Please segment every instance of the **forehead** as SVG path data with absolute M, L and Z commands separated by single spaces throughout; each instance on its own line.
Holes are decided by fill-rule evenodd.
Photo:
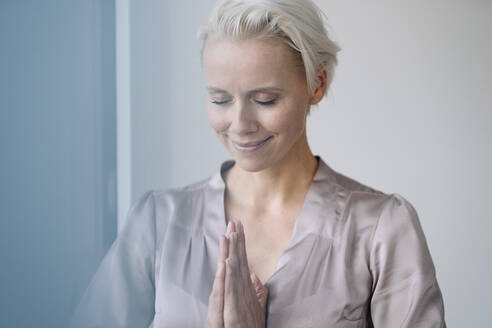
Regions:
M 216 86 L 226 85 L 250 87 L 256 87 L 260 84 L 266 84 L 270 83 L 279 84 L 284 84 L 292 81 L 292 79 L 298 79 L 302 77 L 299 67 L 299 61 L 294 52 L 290 47 L 281 41 L 272 39 L 257 39 L 235 40 L 223 37 L 213 37 L 206 41 L 203 56 L 203 66 L 207 81 L 207 83 Z

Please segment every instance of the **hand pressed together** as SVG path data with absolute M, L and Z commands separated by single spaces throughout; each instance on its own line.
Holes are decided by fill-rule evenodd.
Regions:
M 244 229 L 242 223 L 229 221 L 226 234 L 221 236 L 219 254 L 218 265 L 211 294 L 210 293 L 206 325 L 207 328 L 217 328 L 221 327 L 230 328 L 234 327 L 261 328 L 265 328 L 266 316 L 266 306 L 268 295 L 268 290 L 254 273 L 250 273 L 246 253 Z

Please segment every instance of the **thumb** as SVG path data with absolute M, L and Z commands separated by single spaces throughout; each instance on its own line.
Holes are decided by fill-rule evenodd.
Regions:
M 266 309 L 266 305 L 268 297 L 268 288 L 262 284 L 262 283 L 258 276 L 253 272 L 252 274 L 251 272 L 251 279 L 256 292 L 257 298 L 260 304 L 265 311 Z

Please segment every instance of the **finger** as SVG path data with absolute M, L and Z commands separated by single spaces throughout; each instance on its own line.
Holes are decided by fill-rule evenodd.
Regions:
M 221 318 L 222 318 L 224 302 L 225 270 L 225 266 L 224 261 L 220 261 L 219 264 L 216 276 L 216 283 L 213 284 L 216 285 L 216 301 L 217 307 L 219 311 L 216 313 L 219 313 Z
M 224 298 L 224 321 L 230 325 L 237 322 L 238 318 L 238 305 L 237 300 L 238 298 L 236 282 L 237 278 L 236 271 L 234 267 L 234 259 L 229 258 L 225 262 L 225 275 Z
M 232 262 L 233 262 L 234 261 L 229 258 L 224 261 L 225 267 L 225 277 L 224 292 L 227 297 L 231 296 L 235 294 L 234 282 L 235 276 L 235 271 Z
M 237 287 L 239 280 L 237 280 L 239 277 L 238 263 L 237 252 L 237 232 L 232 232 L 228 242 L 228 257 L 226 261 L 226 280 L 228 276 L 234 280 L 229 281 L 235 286 L 233 287 Z
M 230 236 L 228 238 L 228 258 L 233 259 L 231 258 L 237 259 L 236 248 L 237 233 L 235 232 L 231 232 Z
M 218 261 L 224 261 L 228 256 L 228 252 L 229 244 L 228 246 L 229 241 L 228 238 L 223 235 L 221 235 L 220 240 L 219 252 L 219 256 Z
M 249 268 L 245 243 L 246 243 L 245 238 L 244 227 L 240 221 L 237 224 L 238 235 L 237 246 L 238 259 L 241 272 L 243 279 L 248 280 L 249 280 L 248 277 L 250 277 Z
M 264 310 L 265 310 L 268 297 L 268 288 L 262 284 L 262 283 L 258 276 L 254 273 L 251 274 L 251 279 L 256 292 L 257 298 L 261 305 Z
M 227 225 L 226 234 L 227 238 L 228 237 L 230 236 L 232 227 L 232 222 L 230 219 Z
M 227 228 L 226 231 L 226 236 L 229 237 L 232 233 L 233 232 L 237 231 L 236 223 L 232 220 L 234 219 L 230 219 L 228 222 Z
M 230 246 L 229 251 L 229 259 L 231 259 L 231 265 L 235 275 L 234 278 L 233 285 L 236 290 L 238 298 L 248 294 L 252 297 L 254 296 L 254 289 L 250 280 L 249 275 L 249 269 L 244 267 L 244 262 L 240 253 L 239 252 L 240 248 L 239 241 L 240 231 L 232 232 L 231 238 L 229 242 Z M 240 224 L 236 222 L 236 227 L 239 231 L 240 227 Z
M 224 304 L 225 266 L 224 261 L 219 261 L 212 289 L 212 292 L 209 298 L 208 310 L 207 317 L 207 327 L 223 327 L 224 321 L 223 322 Z

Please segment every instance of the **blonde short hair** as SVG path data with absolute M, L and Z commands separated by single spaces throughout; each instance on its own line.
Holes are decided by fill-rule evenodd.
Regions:
M 312 0 L 224 0 L 219 2 L 213 11 L 209 20 L 200 26 L 198 36 L 202 41 L 201 55 L 203 58 L 203 51 L 207 38 L 211 35 L 225 36 L 233 39 L 266 38 L 278 39 L 284 42 L 294 50 L 302 59 L 302 65 L 305 72 L 308 89 L 312 91 L 321 84 L 317 74 L 323 66 L 327 74 L 327 90 L 333 78 L 334 68 L 337 62 L 337 52 L 341 50 L 338 45 L 329 38 L 325 24 L 326 16 Z

